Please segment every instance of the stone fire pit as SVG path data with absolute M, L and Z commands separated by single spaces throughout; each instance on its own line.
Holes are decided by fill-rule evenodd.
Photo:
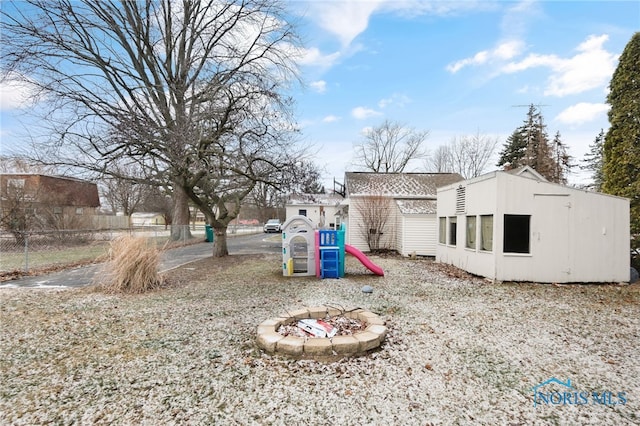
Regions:
M 324 306 L 320 306 L 297 310 L 263 322 L 257 328 L 257 345 L 268 353 L 278 353 L 299 358 L 331 358 L 347 356 L 361 355 L 380 346 L 386 335 L 387 330 L 382 319 L 374 313 L 361 309 L 343 311 L 336 308 Z M 337 335 L 331 338 L 325 337 L 300 337 L 289 335 L 285 336 L 277 332 L 281 325 L 293 324 L 302 319 L 322 319 L 341 315 L 358 320 L 367 325 L 363 331 L 358 331 L 350 335 Z

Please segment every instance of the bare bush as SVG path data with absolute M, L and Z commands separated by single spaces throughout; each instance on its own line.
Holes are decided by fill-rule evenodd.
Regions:
M 382 237 L 385 232 L 392 213 L 392 205 L 390 199 L 382 195 L 374 195 L 365 197 L 354 199 L 354 205 L 361 217 L 359 228 L 360 234 L 366 241 L 370 251 L 378 251 L 386 248 Z M 390 243 L 390 238 L 386 238 L 386 243 Z
M 100 286 L 106 293 L 143 293 L 160 287 L 165 279 L 157 272 L 160 259 L 160 250 L 146 238 L 123 236 L 112 241 L 109 254 L 110 259 L 107 264 L 108 280 Z

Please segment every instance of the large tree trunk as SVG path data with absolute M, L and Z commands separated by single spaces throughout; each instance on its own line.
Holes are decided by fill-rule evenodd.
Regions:
M 174 241 L 190 239 L 191 237 L 191 233 L 189 227 L 189 207 L 188 203 L 189 199 L 183 188 L 178 185 L 174 185 L 173 198 L 173 217 L 171 231 L 171 239 Z
M 228 255 L 227 242 L 227 226 L 222 227 L 213 227 L 214 233 L 213 257 L 223 257 Z

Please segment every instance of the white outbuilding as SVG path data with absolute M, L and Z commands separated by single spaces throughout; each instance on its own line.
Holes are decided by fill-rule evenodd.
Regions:
M 498 281 L 557 283 L 597 283 L 628 282 L 630 278 L 630 216 L 628 199 L 569 187 L 548 182 L 533 169 L 527 167 L 507 172 L 498 171 L 439 188 L 437 196 L 438 238 L 436 261 L 453 265 L 474 274 Z

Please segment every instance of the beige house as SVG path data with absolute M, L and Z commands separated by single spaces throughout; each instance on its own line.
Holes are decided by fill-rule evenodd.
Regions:
M 547 283 L 626 282 L 630 280 L 630 218 L 628 199 L 582 190 L 548 182 L 533 169 L 527 167 L 509 172 L 499 171 L 439 188 L 437 196 L 438 236 L 436 261 L 453 265 L 477 275 L 500 281 L 543 282 Z
M 345 177 L 345 194 L 346 198 L 338 212 L 340 221 L 347 223 L 346 242 L 362 251 L 370 251 L 372 242 L 379 249 L 395 250 L 402 255 L 436 256 L 437 224 L 436 208 L 437 188 L 463 180 L 458 173 L 390 173 L 346 172 Z

